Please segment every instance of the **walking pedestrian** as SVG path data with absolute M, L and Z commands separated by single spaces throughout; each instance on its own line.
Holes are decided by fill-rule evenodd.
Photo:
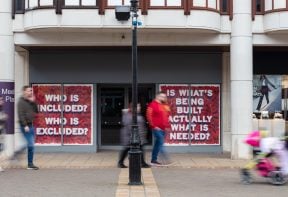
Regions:
M 18 107 L 18 112 L 20 127 L 20 129 L 26 141 L 27 145 L 28 155 L 27 153 L 28 164 L 27 169 L 37 170 L 39 169 L 38 167 L 34 165 L 33 161 L 34 155 L 34 140 L 35 142 L 34 136 L 35 136 L 34 132 L 33 121 L 35 117 L 38 112 L 37 105 L 35 101 L 35 97 L 33 96 L 33 92 L 31 87 L 29 86 L 24 86 L 22 89 L 23 93 L 22 97 L 19 99 L 17 107 Z M 26 147 L 22 147 L 19 151 L 15 152 L 15 156 L 24 151 Z
M 163 144 L 164 144 L 166 132 L 171 130 L 171 126 L 169 121 L 170 109 L 170 108 L 167 102 L 167 97 L 165 93 L 163 92 L 158 92 L 155 98 L 148 106 L 146 114 L 147 115 L 147 119 L 152 130 L 153 138 L 154 136 L 154 143 L 152 152 L 151 165 L 159 165 L 170 164 L 171 162 L 164 148 Z M 158 156 L 159 152 L 163 157 L 164 164 L 158 161 Z
M 2 153 L 4 146 L 4 134 L 6 131 L 6 124 L 8 117 L 9 116 L 5 113 L 4 108 L 4 100 L 2 96 L 0 96 L 0 146 L 1 158 L 0 160 L 2 161 L 4 157 L 3 152 Z M 3 172 L 4 170 L 0 165 L 0 172 Z
M 123 109 L 122 112 L 122 122 L 123 126 L 121 130 L 121 141 L 123 145 L 123 149 L 121 150 L 119 159 L 118 163 L 118 167 L 121 168 L 127 168 L 127 167 L 124 163 L 124 161 L 127 156 L 130 149 L 130 139 L 132 128 L 132 115 L 131 104 L 130 104 L 128 109 Z M 147 143 L 147 131 L 145 127 L 145 121 L 143 117 L 141 116 L 140 111 L 141 113 L 141 108 L 140 104 L 137 104 L 137 120 L 139 133 L 140 141 L 140 150 L 142 151 L 141 158 L 141 164 L 142 168 L 147 168 L 151 167 L 145 162 L 145 154 L 143 146 Z

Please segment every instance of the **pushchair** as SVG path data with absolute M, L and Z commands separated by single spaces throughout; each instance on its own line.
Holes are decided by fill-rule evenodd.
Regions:
M 249 170 L 254 168 L 261 177 L 269 178 L 268 179 L 272 185 L 284 185 L 287 181 L 287 167 L 288 153 L 286 147 L 286 141 L 283 141 L 278 138 L 272 137 L 267 137 L 260 131 L 254 131 L 249 134 L 245 140 L 245 143 L 259 150 L 258 152 L 254 151 L 255 155 L 253 160 L 248 163 L 245 168 L 241 169 L 241 179 L 242 183 L 247 184 L 252 183 L 252 178 Z M 280 161 L 280 166 L 278 166 L 272 161 L 271 156 L 275 155 Z

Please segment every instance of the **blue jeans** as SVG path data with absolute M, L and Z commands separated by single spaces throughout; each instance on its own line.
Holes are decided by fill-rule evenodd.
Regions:
M 154 138 L 154 144 L 152 152 L 152 157 L 151 162 L 153 162 L 157 161 L 158 155 L 159 153 L 163 155 L 166 160 L 167 156 L 163 146 L 165 138 L 165 131 L 159 130 L 152 130 L 152 131 Z
M 28 165 L 29 165 L 33 164 L 34 148 L 34 142 L 35 144 L 34 135 L 35 135 L 34 132 L 34 128 L 33 126 L 29 126 L 29 132 L 25 132 L 25 130 L 23 126 L 20 126 L 21 131 L 26 140 L 28 152 Z M 22 148 L 25 149 L 25 148 L 26 147 Z

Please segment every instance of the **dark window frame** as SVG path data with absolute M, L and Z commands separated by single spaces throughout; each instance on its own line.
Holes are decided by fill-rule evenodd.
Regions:
M 220 9 L 220 13 L 223 15 L 229 15 L 229 10 L 230 0 L 220 0 L 220 6 L 219 4 Z M 223 3 L 226 2 L 226 6 L 224 6 L 223 7 Z M 227 10 L 224 10 L 224 7 L 225 7 L 227 7 L 225 9 Z
M 14 12 L 15 10 L 15 14 L 24 14 L 25 12 L 25 0 L 14 0 L 13 3 L 13 9 L 15 9 Z M 21 7 L 20 9 L 17 9 L 18 5 L 22 6 Z M 19 3 L 20 2 L 22 3 Z

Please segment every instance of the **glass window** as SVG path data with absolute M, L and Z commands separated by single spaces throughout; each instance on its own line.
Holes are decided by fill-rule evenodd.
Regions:
M 206 7 L 206 0 L 193 0 L 193 6 L 196 7 Z
M 124 0 L 124 5 L 130 5 L 130 3 L 131 5 L 130 0 Z M 138 4 L 139 6 L 139 3 Z
M 108 0 L 108 6 L 117 6 L 122 5 L 122 0 Z
M 27 0 L 25 2 L 25 9 L 29 8 L 29 5 Z
M 167 6 L 176 6 L 180 7 L 182 5 L 182 1 L 180 0 L 167 0 Z
M 40 6 L 53 6 L 53 0 L 40 0 Z
M 66 85 L 65 83 L 64 88 L 64 98 L 67 98 L 63 102 L 63 108 L 64 106 L 63 115 L 63 120 L 65 121 L 65 125 L 63 122 L 63 145 L 78 145 L 93 144 L 93 90 L 92 85 L 86 84 L 76 84 L 70 85 L 72 84 Z
M 41 145 L 49 144 L 50 145 L 91 145 L 93 141 L 93 86 L 89 84 L 71 84 L 67 85 L 55 84 L 33 84 L 33 92 L 37 101 L 39 112 L 34 122 L 36 139 L 35 138 L 36 144 Z
M 33 93 L 36 99 L 38 107 L 39 112 L 35 119 L 33 123 L 35 127 L 35 143 L 38 145 L 50 144 L 51 145 L 61 145 L 61 103 L 62 89 L 60 84 L 33 84 Z
M 161 7 L 166 6 L 175 6 L 179 7 L 182 6 L 182 0 L 150 0 L 150 6 L 163 6 Z
M 33 8 L 38 7 L 38 0 L 29 0 L 29 8 Z
M 65 0 L 65 5 L 68 6 L 79 6 L 80 5 L 80 1 L 78 0 Z
M 96 0 L 82 0 L 82 6 L 96 6 Z
M 150 0 L 150 6 L 165 6 L 165 1 L 163 0 Z
M 208 0 L 208 8 L 217 9 L 217 5 L 216 0 Z
M 167 104 L 166 109 L 168 109 L 170 113 L 171 130 L 166 132 L 165 145 L 169 146 L 182 145 L 180 146 L 199 145 L 220 145 L 220 137 L 221 133 L 220 122 L 220 108 L 221 110 L 220 101 L 220 85 L 213 84 L 207 85 L 185 84 L 159 84 L 159 90 L 164 91 L 167 95 Z M 204 118 L 205 117 L 209 117 L 209 121 L 198 121 L 200 117 Z M 206 92 L 200 95 L 199 92 Z
M 272 0 L 265 0 L 265 11 L 270 10 L 272 10 Z
M 274 9 L 277 9 L 286 8 L 286 0 L 275 0 L 277 1 L 274 0 Z

